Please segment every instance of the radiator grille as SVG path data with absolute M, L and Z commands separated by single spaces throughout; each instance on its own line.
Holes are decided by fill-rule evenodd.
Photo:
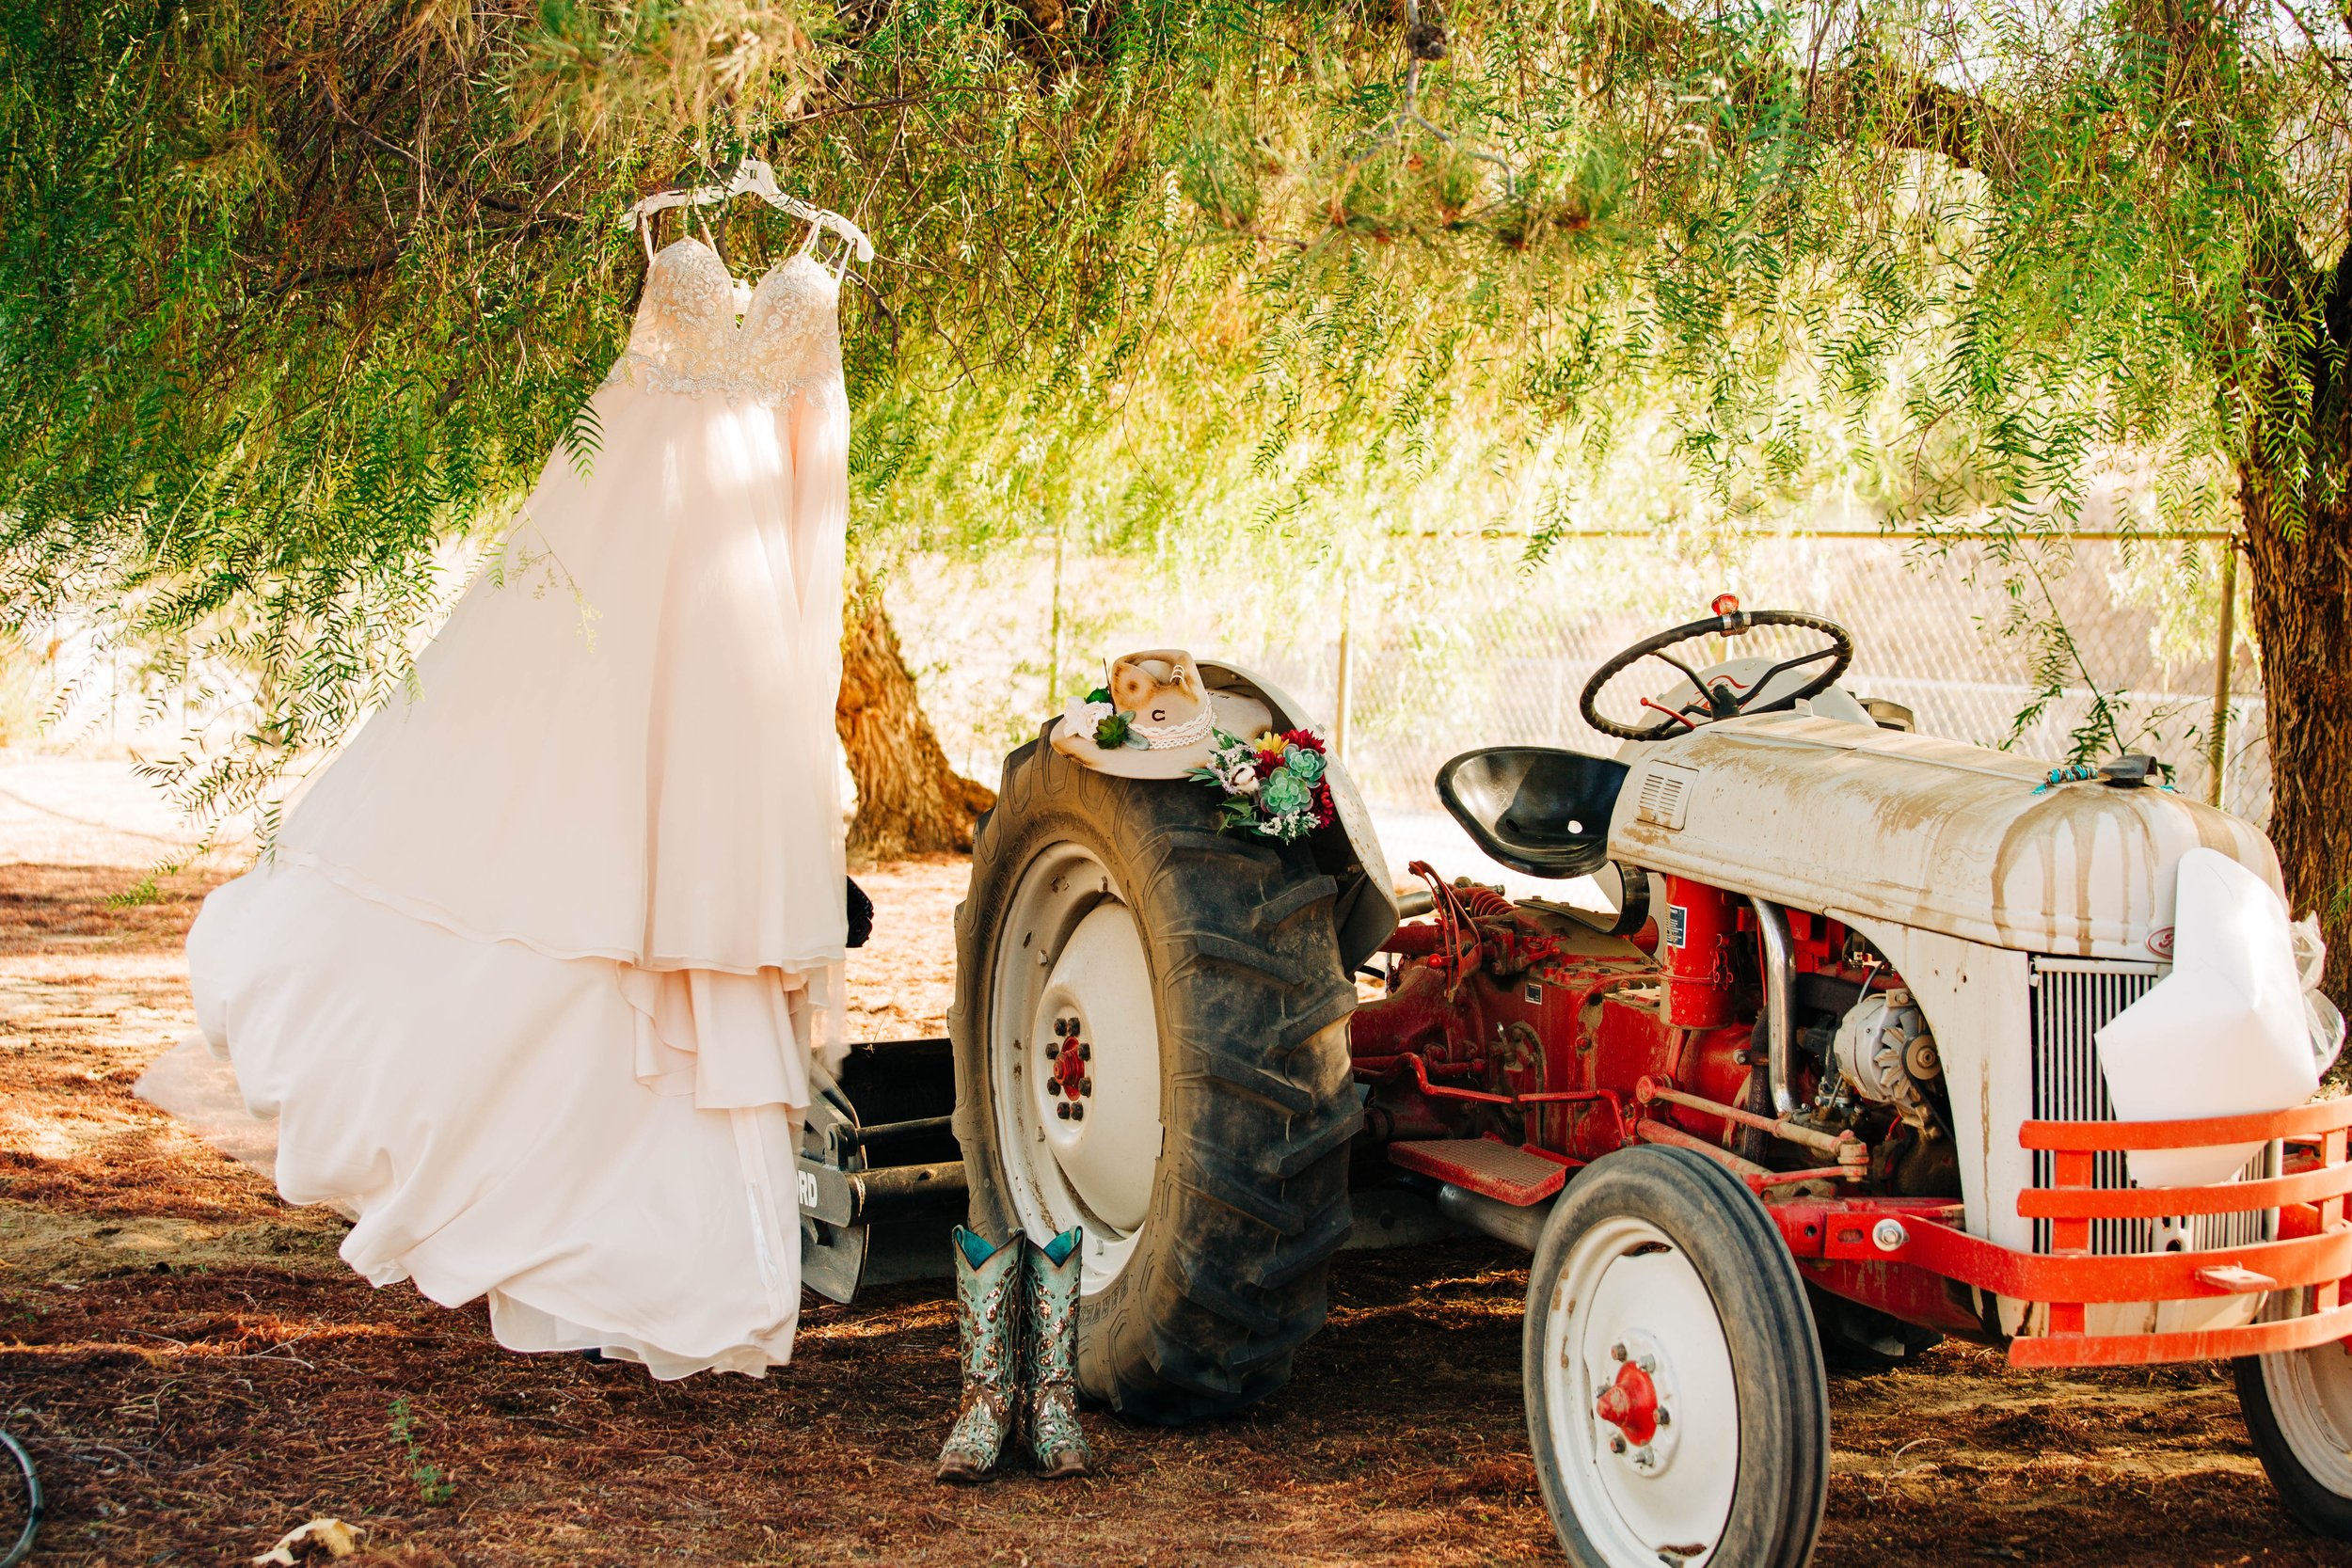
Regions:
M 2163 965 L 2142 962 L 2039 958 L 2033 961 L 2031 982 L 2032 1112 L 2037 1120 L 2114 1120 L 2115 1114 L 2098 1061 L 2093 1034 L 2107 1021 L 2143 996 L 2167 973 Z M 2097 1255 L 2223 1248 L 2264 1241 L 2267 1223 L 2265 1212 L 2251 1211 L 2165 1220 L 2132 1219 L 2090 1221 L 2090 1248 Z M 2131 1187 L 2123 1152 L 2095 1153 L 2093 1185 L 2104 1190 Z M 2033 1184 L 2046 1188 L 2054 1177 L 2054 1155 L 2048 1151 L 2033 1152 Z M 2258 1179 L 2265 1173 L 2268 1153 L 2258 1153 L 2239 1174 L 2241 1179 Z M 2034 1221 L 2034 1249 L 2049 1251 L 2051 1221 Z

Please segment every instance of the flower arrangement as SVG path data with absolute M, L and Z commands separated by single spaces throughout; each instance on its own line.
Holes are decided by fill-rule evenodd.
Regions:
M 1246 740 L 1217 729 L 1209 764 L 1191 772 L 1191 779 L 1215 785 L 1224 793 L 1219 828 L 1289 843 L 1330 823 L 1336 815 L 1327 779 L 1328 761 L 1323 737 L 1310 730 L 1295 729 Z

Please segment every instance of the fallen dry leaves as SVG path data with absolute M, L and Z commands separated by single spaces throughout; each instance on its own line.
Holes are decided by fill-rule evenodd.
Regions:
M 1518 1388 L 1518 1260 L 1484 1242 L 1341 1258 L 1328 1327 L 1303 1352 L 1291 1387 L 1248 1415 L 1188 1429 L 1141 1429 L 1089 1412 L 1102 1473 L 1050 1487 L 1018 1474 L 977 1490 L 934 1485 L 929 1468 L 954 1399 L 953 1323 L 936 1286 L 889 1286 L 852 1307 L 811 1307 L 794 1366 L 771 1379 L 655 1384 L 630 1368 L 501 1352 L 479 1307 L 443 1311 L 401 1286 L 375 1292 L 341 1267 L 332 1216 L 283 1208 L 261 1182 L 130 1096 L 135 1074 L 188 1026 L 177 944 L 206 878 L 128 911 L 104 902 L 139 875 L 118 867 L 0 867 L 0 1419 L 31 1446 L 52 1494 L 40 1564 L 225 1563 L 266 1552 L 294 1523 L 331 1516 L 359 1532 L 352 1564 L 1367 1564 L 1440 1568 L 1559 1561 L 1526 1454 Z M 1835 1380 L 1836 1459 L 1820 1563 L 1877 1568 L 1976 1562 L 2315 1564 L 2351 1560 L 2286 1520 L 2255 1467 L 2224 1376 L 2204 1367 L 2067 1378 L 2030 1377 L 1971 1347 L 1943 1347 L 1902 1373 Z M 852 965 L 853 1020 L 865 1038 L 937 1033 L 952 972 L 946 929 L 964 868 L 940 859 L 860 872 L 882 911 L 878 943 Z

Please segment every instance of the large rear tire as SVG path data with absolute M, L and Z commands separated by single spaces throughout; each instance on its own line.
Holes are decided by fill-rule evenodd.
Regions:
M 974 1227 L 993 1238 L 1024 1231 L 1040 1242 L 1074 1224 L 1086 1228 L 1078 1373 L 1081 1389 L 1133 1418 L 1172 1423 L 1233 1410 L 1263 1398 L 1288 1380 L 1294 1352 L 1326 1318 L 1327 1260 L 1348 1233 L 1347 1146 L 1360 1120 L 1344 1035 L 1355 994 L 1340 962 L 1332 909 L 1336 885 L 1306 850 L 1216 832 L 1214 796 L 1196 783 L 1111 779 L 1034 742 L 1008 757 L 996 804 L 977 830 L 971 888 L 958 914 L 958 984 L 949 1023 L 958 1069 L 957 1133 L 965 1159 Z M 1073 1041 L 1084 1044 L 1080 1066 L 1064 1059 Z
M 1745 1186 L 1703 1154 L 1663 1146 L 1638 1146 L 1608 1155 L 1573 1178 L 1549 1216 L 1532 1259 L 1523 1343 L 1523 1375 L 1530 1436 L 1539 1484 L 1566 1558 L 1580 1568 L 1655 1568 L 1661 1562 L 1743 1568 L 1799 1568 L 1810 1559 L 1825 1505 L 1829 1445 L 1825 1375 L 1800 1275 L 1767 1213 Z
M 2313 1532 L 2339 1540 L 2352 1540 L 2352 1343 L 2337 1342 L 2298 1351 L 2236 1359 L 2233 1370 L 2242 1411 L 2259 1460 L 2290 1513 Z

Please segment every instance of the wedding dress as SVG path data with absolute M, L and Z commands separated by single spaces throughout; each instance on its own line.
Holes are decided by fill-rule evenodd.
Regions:
M 380 710 L 297 800 L 261 866 L 211 895 L 187 942 L 199 1022 L 256 1115 L 277 1117 L 276 1176 L 289 1201 L 334 1203 L 356 1219 L 342 1256 L 377 1286 L 405 1278 L 445 1306 L 486 1295 L 497 1338 L 513 1350 L 599 1349 L 671 1378 L 710 1369 L 757 1372 L 788 1356 L 799 1301 L 795 1151 L 814 1064 L 837 1061 L 845 887 L 833 717 L 838 689 L 848 420 L 834 320 L 839 277 L 804 247 L 758 279 L 738 323 L 739 288 L 717 251 L 691 237 L 654 254 L 628 348 L 592 401 L 593 461 L 554 454 L 510 537 L 418 662 L 414 696 Z

